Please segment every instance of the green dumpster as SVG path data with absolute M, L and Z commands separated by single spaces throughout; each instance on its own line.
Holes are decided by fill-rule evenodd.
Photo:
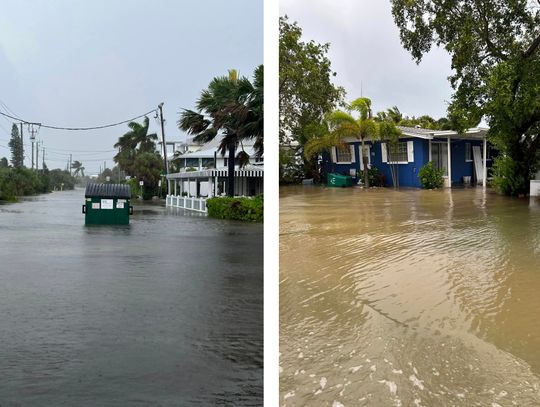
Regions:
M 348 187 L 353 185 L 353 181 L 351 176 L 347 175 L 344 175 L 336 173 L 329 173 L 327 176 L 327 185 L 330 187 Z
M 82 207 L 82 211 L 85 215 L 85 225 L 125 225 L 129 224 L 129 217 L 133 212 L 133 208 L 130 204 L 131 194 L 131 190 L 129 185 L 119 184 L 102 184 L 92 183 L 87 185 L 85 193 L 85 203 Z

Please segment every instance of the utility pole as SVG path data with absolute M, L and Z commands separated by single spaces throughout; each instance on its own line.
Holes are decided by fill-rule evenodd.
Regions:
M 29 123 L 29 127 L 30 137 L 32 148 L 32 159 L 31 165 L 32 171 L 34 168 L 34 152 L 35 136 L 35 132 L 33 123 Z
M 71 177 L 72 173 L 71 175 L 72 166 L 72 154 L 70 154 L 69 159 L 69 173 Z
M 40 170 L 39 169 L 39 141 L 36 141 L 36 171 Z
M 164 131 L 164 123 L 163 112 L 162 108 L 164 103 L 163 102 L 158 105 L 158 106 L 160 113 L 161 130 L 162 134 L 163 151 L 164 157 L 164 165 L 165 175 L 169 174 L 168 168 L 167 151 L 166 147 L 166 143 Z
M 45 168 L 45 148 L 43 148 L 42 151 L 42 170 L 46 169 Z

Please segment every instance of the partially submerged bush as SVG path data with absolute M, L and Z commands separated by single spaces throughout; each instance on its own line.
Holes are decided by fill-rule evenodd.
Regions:
M 381 172 L 378 168 L 374 167 L 368 169 L 368 172 L 369 184 L 372 188 L 373 186 L 378 187 L 384 187 L 386 184 L 386 179 L 385 174 Z M 363 171 L 361 171 L 358 175 L 359 178 L 362 183 L 365 184 L 363 179 L 364 175 Z
M 443 171 L 438 169 L 434 167 L 432 162 L 429 162 L 423 166 L 420 170 L 418 175 L 422 186 L 425 189 L 434 189 L 441 188 L 444 182 L 443 175 L 444 175 Z
M 495 158 L 493 166 L 493 186 L 499 191 L 506 195 L 515 196 L 526 193 L 529 188 L 529 180 L 523 176 L 524 171 L 520 168 L 520 164 L 516 162 L 507 156 L 499 156 Z
M 215 218 L 248 221 L 259 222 L 263 222 L 263 195 L 253 197 L 219 197 L 209 198 L 206 202 L 208 210 L 208 215 Z

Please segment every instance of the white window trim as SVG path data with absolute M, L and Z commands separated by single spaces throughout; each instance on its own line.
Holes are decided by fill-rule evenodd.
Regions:
M 350 146 L 351 150 L 351 161 L 337 161 L 338 154 L 337 153 L 337 147 L 333 147 L 331 152 L 332 158 L 332 162 L 335 164 L 351 164 L 355 162 L 354 145 L 351 144 Z
M 415 161 L 400 161 L 394 162 L 396 161 L 389 162 L 388 160 L 386 143 L 381 143 L 381 155 L 382 161 L 383 163 L 392 164 L 397 164 L 399 165 L 408 164 Z M 413 142 L 411 141 L 407 141 L 406 143 Z M 413 155 L 413 160 L 414 158 L 414 153 Z

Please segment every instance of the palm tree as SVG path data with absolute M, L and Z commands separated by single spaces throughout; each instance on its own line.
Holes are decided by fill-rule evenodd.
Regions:
M 134 164 L 136 159 L 139 154 L 147 152 L 154 152 L 156 149 L 156 142 L 158 138 L 157 134 L 155 133 L 148 134 L 149 124 L 149 119 L 145 116 L 143 123 L 131 122 L 127 125 L 131 130 L 120 137 L 114 147 L 119 149 L 119 152 L 115 155 L 114 160 L 128 175 L 132 176 L 136 175 L 134 172 Z
M 71 168 L 73 171 L 74 169 L 73 176 L 76 177 L 80 172 L 81 174 L 81 176 L 84 177 L 84 171 L 85 167 L 83 167 L 81 162 L 76 160 L 72 163 Z
M 314 153 L 326 150 L 330 147 L 342 144 L 345 138 L 355 138 L 361 141 L 361 158 L 363 166 L 363 176 L 366 187 L 369 187 L 368 165 L 368 160 L 366 154 L 365 141 L 368 137 L 372 140 L 378 137 L 378 126 L 371 113 L 371 100 L 368 98 L 358 98 L 349 105 L 347 112 L 337 110 L 329 114 L 327 118 L 329 132 L 320 137 L 312 138 L 306 145 L 304 153 L 307 158 Z M 351 114 L 357 111 L 360 115 L 356 118 Z
M 263 152 L 263 69 L 261 65 L 255 72 L 254 85 L 245 77 L 239 77 L 237 70 L 229 70 L 228 75 L 214 78 L 202 93 L 196 105 L 196 111 L 185 109 L 181 112 L 178 127 L 182 130 L 194 135 L 194 141 L 205 143 L 214 139 L 218 134 L 222 135 L 218 150 L 223 157 L 228 152 L 228 183 L 227 192 L 229 196 L 234 196 L 234 180 L 235 152 L 242 140 L 255 138 L 256 153 L 261 156 Z M 238 159 L 245 164 L 245 154 L 241 154 Z

